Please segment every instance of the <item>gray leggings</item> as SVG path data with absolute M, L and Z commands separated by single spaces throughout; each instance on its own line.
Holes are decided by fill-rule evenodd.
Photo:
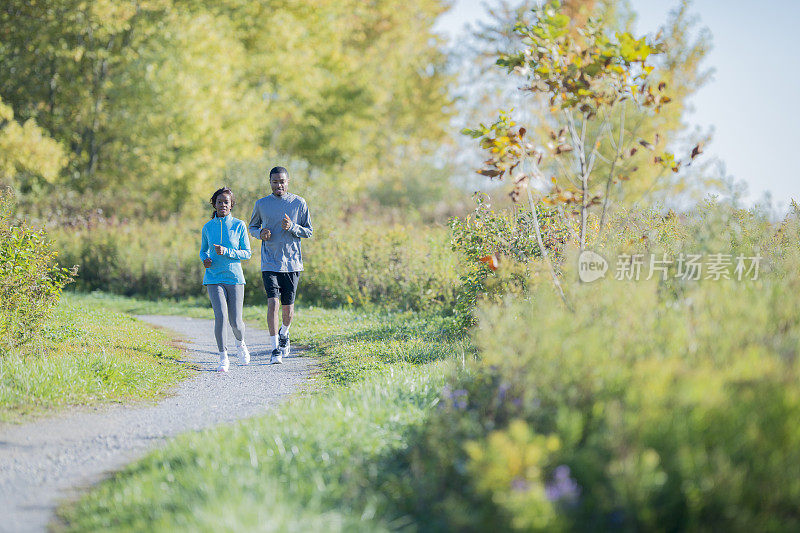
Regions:
M 207 288 L 214 312 L 215 318 L 215 336 L 219 351 L 226 350 L 225 322 L 229 320 L 232 329 L 235 337 L 238 341 L 242 341 L 245 329 L 242 314 L 244 291 L 244 284 L 233 285 L 229 284 L 208 284 Z

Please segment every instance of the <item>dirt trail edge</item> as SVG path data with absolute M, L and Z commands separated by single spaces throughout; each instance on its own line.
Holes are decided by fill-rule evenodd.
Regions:
M 116 405 L 70 411 L 54 417 L 22 425 L 0 424 L 0 531 L 18 532 L 45 531 L 59 502 L 76 495 L 79 491 L 160 445 L 168 438 L 182 432 L 206 428 L 263 413 L 303 387 L 316 361 L 308 357 L 299 357 L 301 351 L 293 347 L 291 357 L 284 357 L 282 365 L 268 365 L 267 332 L 248 327 L 246 335 L 252 358 L 249 366 L 240 366 L 237 357 L 231 357 L 230 371 L 225 375 L 215 372 L 218 361 L 212 321 L 171 316 L 139 316 L 141 320 L 176 332 L 182 340 L 186 361 L 194 367 L 193 375 L 176 387 L 170 396 L 156 404 Z M 228 331 L 229 346 L 235 351 L 232 333 Z

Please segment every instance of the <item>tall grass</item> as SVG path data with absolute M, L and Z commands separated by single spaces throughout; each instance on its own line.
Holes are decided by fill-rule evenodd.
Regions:
M 449 235 L 446 228 L 427 225 L 421 228 L 399 225 L 348 223 L 336 221 L 331 226 L 317 225 L 313 238 L 302 241 L 305 271 L 301 276 L 298 302 L 308 305 L 339 306 L 343 305 L 378 306 L 394 310 L 443 310 L 452 305 L 457 283 L 456 258 L 449 249 Z M 134 223 L 100 219 L 84 221 L 83 225 L 71 228 L 52 228 L 51 233 L 64 264 L 77 264 L 81 268 L 73 289 L 85 292 L 97 290 L 150 299 L 200 297 L 204 295 L 202 284 L 204 269 L 198 257 L 200 229 L 205 220 L 188 222 L 184 219 L 149 221 Z M 265 302 L 260 270 L 260 242 L 252 238 L 253 258 L 242 263 L 246 280 L 245 297 L 250 303 Z M 248 215 L 237 213 L 247 222 Z

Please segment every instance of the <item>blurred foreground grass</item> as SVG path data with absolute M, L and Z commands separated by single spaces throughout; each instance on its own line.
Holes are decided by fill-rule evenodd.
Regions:
M 407 446 L 406 436 L 420 428 L 434 407 L 446 377 L 474 352 L 469 340 L 448 329 L 445 319 L 409 313 L 393 313 L 314 308 L 299 308 L 292 330 L 293 343 L 309 345 L 309 354 L 320 358 L 323 378 L 319 393 L 301 397 L 262 417 L 202 432 L 185 434 L 99 485 L 79 501 L 61 509 L 62 526 L 69 531 L 115 530 L 124 531 L 221 530 L 328 531 L 379 531 L 403 526 L 403 519 L 389 512 L 393 495 L 382 490 L 388 480 L 403 475 L 404 466 L 396 462 L 397 452 Z M 118 309 L 203 316 L 202 305 L 136 302 L 132 300 L 96 295 L 83 297 L 105 299 Z M 252 306 L 245 313 L 264 327 L 265 309 Z

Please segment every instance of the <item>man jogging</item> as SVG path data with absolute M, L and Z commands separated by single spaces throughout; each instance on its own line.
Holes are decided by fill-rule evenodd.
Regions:
M 285 167 L 273 167 L 269 175 L 272 194 L 256 201 L 249 225 L 249 231 L 252 236 L 261 240 L 261 263 L 262 277 L 268 300 L 268 325 L 272 350 L 270 364 L 282 363 L 282 355 L 288 355 L 290 350 L 289 331 L 294 312 L 294 302 L 300 273 L 303 269 L 300 239 L 311 237 L 313 229 L 306 201 L 301 197 L 288 192 L 289 175 Z M 278 330 L 278 303 L 279 297 L 282 308 L 282 325 Z

